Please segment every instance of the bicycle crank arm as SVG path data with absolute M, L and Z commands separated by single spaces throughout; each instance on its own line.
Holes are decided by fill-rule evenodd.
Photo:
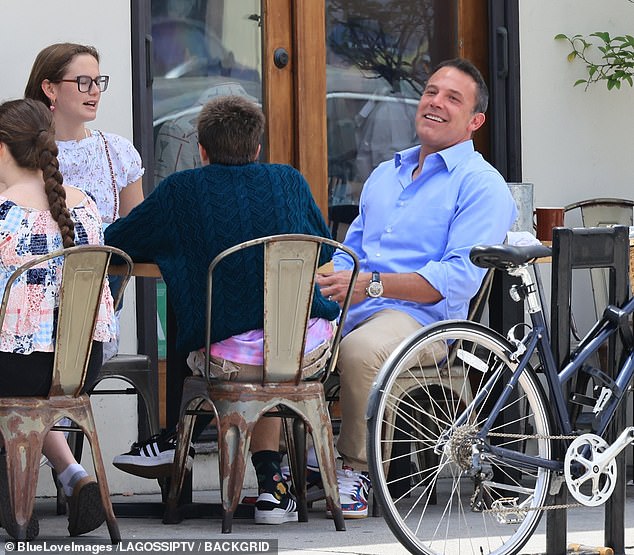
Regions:
M 602 452 L 595 455 L 594 462 L 598 467 L 598 472 L 602 472 L 611 462 L 614 459 L 629 445 L 634 443 L 634 426 L 631 426 L 624 429 L 624 430 L 613 443 Z

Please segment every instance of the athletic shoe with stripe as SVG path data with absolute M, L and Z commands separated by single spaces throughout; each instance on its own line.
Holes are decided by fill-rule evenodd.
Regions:
M 116 456 L 113 460 L 113 465 L 123 471 L 138 476 L 148 478 L 160 478 L 170 476 L 175 455 L 176 445 L 176 435 L 162 432 L 143 442 L 134 443 L 129 452 Z M 188 471 L 192 467 L 195 450 L 190 446 L 186 464 Z
M 338 485 L 342 512 L 345 519 L 356 519 L 368 517 L 368 498 L 370 487 L 370 481 L 368 476 L 364 473 L 356 472 L 350 467 L 344 466 L 341 470 L 337 470 Z M 331 511 L 327 508 L 327 516 L 332 517 Z
M 289 493 L 284 482 L 279 482 L 275 491 L 271 492 L 263 492 L 258 497 L 255 506 L 254 518 L 256 524 L 271 524 L 275 525 L 287 522 L 294 522 L 298 521 L 298 514 L 297 505 L 294 499 Z

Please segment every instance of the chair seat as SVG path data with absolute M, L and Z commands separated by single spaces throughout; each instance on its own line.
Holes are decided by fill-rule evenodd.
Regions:
M 117 354 L 117 355 L 105 362 L 100 371 L 100 375 L 114 376 L 125 375 L 126 372 L 142 370 L 148 371 L 150 368 L 150 358 L 148 355 L 138 354 Z

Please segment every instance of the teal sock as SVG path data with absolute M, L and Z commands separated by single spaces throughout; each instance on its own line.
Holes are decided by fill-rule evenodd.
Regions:
M 61 484 L 65 494 L 68 497 L 72 496 L 76 484 L 80 480 L 89 475 L 80 464 L 75 463 L 69 465 L 65 470 L 57 475 L 58 479 Z

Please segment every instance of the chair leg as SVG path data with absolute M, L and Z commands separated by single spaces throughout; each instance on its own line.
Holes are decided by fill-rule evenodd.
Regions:
M 313 411 L 313 414 L 319 414 L 319 423 L 328 423 L 325 425 L 317 426 L 318 422 L 311 422 L 311 428 L 314 430 L 322 430 L 324 433 L 313 433 L 312 437 L 325 491 L 327 503 L 329 508 L 332 513 L 335 525 L 337 531 L 345 531 L 346 528 L 341 508 L 335 464 L 334 463 L 335 459 L 334 444 L 332 430 L 325 405 L 322 405 L 322 410 Z
M 110 496 L 105 468 L 103 463 L 103 459 L 91 411 L 88 412 L 88 424 L 86 434 L 90 443 L 94 467 L 103 506 L 106 516 L 106 521 L 112 544 L 118 544 L 121 540 L 121 536 L 117 521 L 114 512 Z
M 65 515 L 67 511 L 67 498 L 61 485 L 57 478 L 57 474 L 55 470 L 51 467 L 51 471 L 53 482 L 56 488 L 56 515 Z
M 34 447 L 31 442 L 24 437 L 12 437 L 5 441 L 5 447 L 6 451 L 5 460 L 8 494 L 10 505 L 9 509 L 15 522 L 15 530 L 10 531 L 18 541 L 27 539 L 27 529 L 33 513 L 38 475 L 43 441 L 45 433 L 38 433 L 37 438 L 39 445 Z M 9 531 L 8 523 L 3 523 L 6 530 Z M 29 434 L 31 437 L 36 434 Z
M 169 492 L 163 519 L 163 524 L 176 524 L 182 522 L 182 515 L 179 508 L 179 502 L 185 480 L 187 458 L 191 441 L 195 419 L 195 415 L 186 415 L 181 418 L 177 435 L 176 450 L 174 462 L 171 476 L 169 480 Z
M 230 413 L 228 417 L 221 416 L 218 423 L 219 441 L 219 464 L 221 491 L 223 511 L 222 533 L 231 533 L 233 516 L 239 502 L 243 484 L 248 453 L 250 435 L 254 422 L 249 426 L 243 417 L 233 418 L 237 415 Z
M 378 503 L 376 495 L 373 492 L 372 499 L 372 517 L 378 518 L 383 516 L 382 514 L 382 510 L 380 504 Z
M 301 417 L 293 418 L 293 452 L 289 454 L 289 462 L 292 456 L 294 463 L 292 466 L 293 479 L 298 507 L 298 522 L 308 522 L 308 509 L 306 495 L 306 433 L 305 422 Z

